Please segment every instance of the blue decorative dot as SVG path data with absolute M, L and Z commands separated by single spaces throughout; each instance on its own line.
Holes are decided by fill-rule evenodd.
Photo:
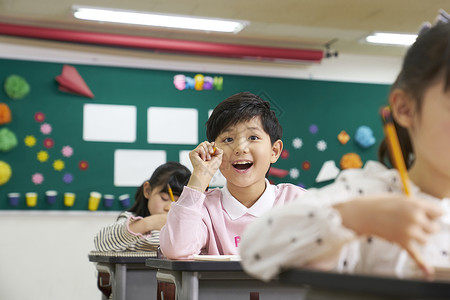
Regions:
M 72 174 L 68 173 L 67 173 L 63 175 L 63 181 L 66 183 L 71 183 L 73 180 L 74 179 Z
M 318 126 L 315 124 L 311 124 L 309 128 L 310 133 L 312 134 L 316 134 L 318 131 Z

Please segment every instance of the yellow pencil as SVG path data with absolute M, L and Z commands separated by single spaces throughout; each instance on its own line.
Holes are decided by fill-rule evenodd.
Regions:
M 398 171 L 400 175 L 404 190 L 405 194 L 409 197 L 410 193 L 409 179 L 405 163 L 396 131 L 392 116 L 390 107 L 386 106 L 381 109 L 380 112 L 384 125 L 384 132 L 387 139 L 388 146 L 394 166 Z
M 172 202 L 176 202 L 175 201 L 174 197 L 173 192 L 169 184 L 167 184 L 168 190 L 169 195 Z

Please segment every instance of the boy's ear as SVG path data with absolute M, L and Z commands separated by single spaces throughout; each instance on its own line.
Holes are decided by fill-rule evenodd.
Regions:
M 403 127 L 409 128 L 413 122 L 413 118 L 415 110 L 415 103 L 408 94 L 404 91 L 400 89 L 394 89 L 390 94 L 389 101 L 393 116 L 396 122 Z
M 281 154 L 281 153 L 283 149 L 283 143 L 281 140 L 276 140 L 272 146 L 272 152 L 271 163 L 275 163 L 278 159 Z
M 143 193 L 145 198 L 148 199 L 150 198 L 151 192 L 151 186 L 149 182 L 147 180 L 145 183 L 144 181 L 143 188 Z

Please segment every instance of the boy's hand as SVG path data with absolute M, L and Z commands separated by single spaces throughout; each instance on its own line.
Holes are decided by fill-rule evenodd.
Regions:
M 388 195 L 390 196 L 367 197 L 335 205 L 335 208 L 341 213 L 343 225 L 351 229 L 360 235 L 374 235 L 394 243 L 405 249 L 422 270 L 429 276 L 433 273 L 433 269 L 423 260 L 420 251 L 420 246 L 426 243 L 430 235 L 439 230 L 438 219 L 443 213 L 441 209 L 437 204 L 401 195 Z
M 221 149 L 216 147 L 214 143 L 210 143 L 206 141 L 200 144 L 193 150 L 189 154 L 190 160 L 193 167 L 193 171 L 187 186 L 194 189 L 204 192 L 208 186 L 212 178 L 221 165 L 223 152 Z

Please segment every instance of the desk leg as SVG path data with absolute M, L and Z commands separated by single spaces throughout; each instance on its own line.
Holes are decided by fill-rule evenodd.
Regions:
M 126 264 L 116 264 L 115 267 L 115 274 L 113 282 L 112 290 L 113 300 L 126 300 L 126 281 L 127 269 Z
M 199 283 L 198 272 L 182 272 L 182 280 L 181 295 L 181 299 L 184 300 L 195 300 L 199 299 Z

